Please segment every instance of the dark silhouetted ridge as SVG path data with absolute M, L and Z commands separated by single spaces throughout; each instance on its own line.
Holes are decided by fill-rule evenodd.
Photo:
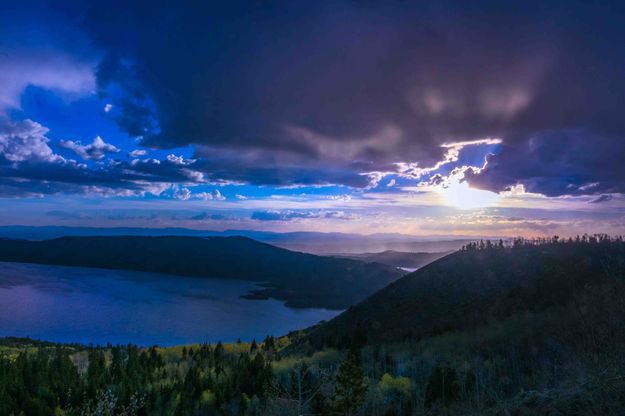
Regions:
M 385 342 L 417 339 L 450 331 L 469 330 L 520 313 L 536 313 L 569 304 L 589 287 L 603 284 L 610 279 L 625 279 L 625 244 L 621 241 L 598 241 L 591 242 L 552 242 L 544 244 L 520 244 L 514 247 L 473 248 L 451 254 L 399 279 L 329 322 L 309 330 L 307 339 L 314 345 L 337 342 L 341 338 L 356 334 L 375 342 Z
M 190 276 L 248 280 L 262 283 L 265 288 L 252 293 L 248 297 L 255 298 L 272 297 L 287 301 L 288 306 L 301 307 L 321 307 L 341 309 L 356 303 L 399 277 L 401 273 L 388 266 L 377 264 L 368 264 L 352 260 L 331 258 L 290 251 L 244 237 L 177 237 L 116 236 L 112 237 L 65 237 L 44 241 L 0 240 L 0 261 L 22 262 L 43 264 L 132 270 Z

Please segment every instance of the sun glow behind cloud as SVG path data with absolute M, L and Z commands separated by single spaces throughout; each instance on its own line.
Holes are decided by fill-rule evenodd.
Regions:
M 497 193 L 479 189 L 471 188 L 467 182 L 462 180 L 460 177 L 453 177 L 448 185 L 439 187 L 438 191 L 443 197 L 447 204 L 454 207 L 465 210 L 482 208 L 494 206 L 498 201 L 500 197 Z

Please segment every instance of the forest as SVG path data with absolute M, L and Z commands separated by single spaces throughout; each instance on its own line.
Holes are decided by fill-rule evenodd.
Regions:
M 513 277 L 501 274 L 504 283 L 467 299 L 477 303 L 484 316 L 476 316 L 465 301 L 461 306 L 474 317 L 450 326 L 446 320 L 408 332 L 392 331 L 376 338 L 374 327 L 364 327 L 369 311 L 379 310 L 383 319 L 387 307 L 360 304 L 350 311 L 363 319 L 360 327 L 352 331 L 350 326 L 359 320 L 339 316 L 328 323 L 275 338 L 270 336 L 261 341 L 191 345 L 163 348 L 158 347 L 61 345 L 27 339 L 7 338 L 0 340 L 0 415 L 349 415 L 622 415 L 625 409 L 625 360 L 621 351 L 625 338 L 625 245 L 620 239 L 587 236 L 568 241 L 555 238 L 539 241 L 514 240 L 511 244 L 479 242 L 399 280 L 397 285 L 413 288 L 412 296 L 417 300 L 424 281 L 452 266 L 472 264 L 476 275 L 502 273 L 502 264 L 488 259 L 503 256 L 509 267 L 521 267 L 508 259 L 515 255 L 532 270 L 543 270 L 533 279 L 516 270 Z M 345 323 L 343 337 L 332 336 L 335 323 Z M 386 296 L 375 295 L 366 302 L 388 301 Z M 448 304 L 450 316 L 458 319 L 452 303 Z

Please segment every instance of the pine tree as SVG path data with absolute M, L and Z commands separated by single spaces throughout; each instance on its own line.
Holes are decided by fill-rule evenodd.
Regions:
M 459 394 L 459 387 L 455 370 L 444 364 L 434 368 L 427 384 L 425 396 L 425 406 L 429 407 L 436 402 L 439 402 L 445 406 L 457 399 Z
M 344 362 L 340 366 L 336 378 L 335 388 L 333 396 L 333 406 L 336 413 L 343 415 L 351 416 L 356 414 L 364 401 L 368 390 L 368 386 L 360 361 L 360 357 L 357 352 L 350 350 Z

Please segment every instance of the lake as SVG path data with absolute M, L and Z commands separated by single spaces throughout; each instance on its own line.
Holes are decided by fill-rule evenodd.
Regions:
M 157 344 L 162 346 L 204 342 L 232 342 L 239 338 L 243 340 L 262 339 L 267 335 L 281 336 L 292 330 L 303 328 L 335 316 L 341 312 L 322 309 L 295 309 L 286 307 L 283 302 L 275 300 L 247 300 L 239 297 L 257 287 L 254 282 L 206 278 L 194 278 L 139 272 L 0 262 L 0 336 L 30 337 L 47 341 L 104 344 L 131 343 L 144 346 Z

